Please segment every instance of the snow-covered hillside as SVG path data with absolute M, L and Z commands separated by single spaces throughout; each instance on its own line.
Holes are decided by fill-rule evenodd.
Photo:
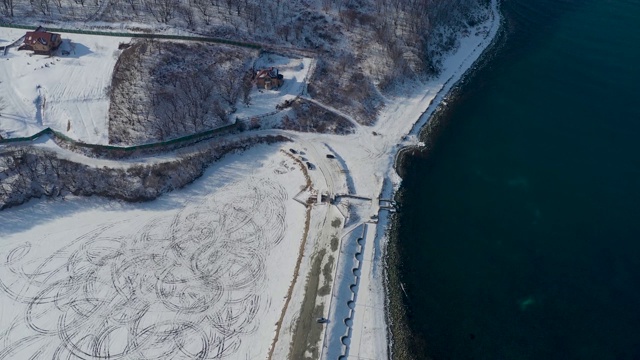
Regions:
M 0 135 L 4 137 L 14 137 L 30 135 L 44 128 L 49 127 L 60 131 L 73 138 L 92 143 L 107 143 L 107 114 L 109 106 L 108 90 L 110 86 L 113 69 L 119 54 L 118 46 L 120 42 L 128 42 L 128 38 L 94 36 L 62 33 L 63 42 L 58 51 L 69 54 L 52 57 L 44 55 L 32 55 L 32 51 L 19 51 L 15 48 L 11 48 L 5 57 L 0 58 L 0 94 L 6 105 L 0 118 Z M 1 28 L 0 39 L 18 39 L 25 34 L 24 30 Z

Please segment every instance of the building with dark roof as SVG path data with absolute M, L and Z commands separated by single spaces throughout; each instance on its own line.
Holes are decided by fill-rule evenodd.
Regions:
M 50 55 L 52 51 L 58 48 L 62 42 L 60 34 L 48 32 L 43 28 L 39 27 L 36 31 L 26 32 L 23 45 L 18 50 L 31 50 L 38 54 L 43 54 Z
M 283 75 L 279 73 L 277 68 L 270 67 L 270 68 L 257 71 L 256 76 L 256 86 L 259 88 L 263 88 L 268 90 L 275 89 L 279 88 L 284 82 Z

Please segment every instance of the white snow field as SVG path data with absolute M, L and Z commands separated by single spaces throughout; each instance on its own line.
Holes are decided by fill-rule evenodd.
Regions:
M 316 297 L 316 305 L 321 304 L 328 324 L 315 324 L 323 328 L 317 346 L 320 359 L 387 359 L 390 339 L 386 328 L 383 266 L 390 202 L 401 181 L 393 167 L 397 151 L 404 146 L 418 145 L 417 133 L 458 80 L 470 69 L 497 34 L 501 18 L 494 0 L 491 18 L 470 31 L 470 35 L 461 39 L 460 47 L 445 60 L 442 75 L 426 83 L 413 83 L 384 99 L 386 105 L 374 126 L 357 126 L 353 134 L 343 136 L 274 130 L 262 130 L 230 136 L 284 135 L 295 141 L 281 146 L 298 150 L 297 158 L 313 164 L 308 173 L 313 186 L 311 194 L 327 194 L 336 201 L 312 206 L 309 232 L 288 307 L 284 308 L 302 240 L 305 218 L 305 207 L 293 199 L 306 181 L 295 162 L 272 146 L 260 145 L 244 153 L 225 157 L 192 185 L 148 203 L 133 205 L 93 198 L 31 202 L 23 206 L 1 212 L 0 243 L 0 359 L 58 358 L 63 359 L 286 359 L 301 310 L 312 258 L 319 249 L 326 248 L 334 232 L 339 232 L 339 249 L 330 253 L 336 257 L 330 294 Z M 313 60 L 284 60 L 274 57 L 272 62 L 290 61 L 296 79 L 313 67 Z M 262 110 L 238 107 L 252 117 L 276 104 L 270 92 L 255 94 L 255 108 L 261 95 L 269 105 Z M 59 155 L 77 160 L 83 156 L 47 143 L 36 146 L 55 147 Z M 305 89 L 302 82 L 286 91 L 290 97 Z M 339 231 L 330 225 L 336 217 L 344 222 Z
M 32 55 L 32 51 L 18 51 L 16 47 L 10 48 L 6 56 L 0 58 L 0 97 L 5 99 L 6 107 L 2 112 L 0 118 L 0 134 L 4 137 L 17 137 L 31 135 L 47 127 L 60 131 L 73 138 L 90 143 L 106 144 L 108 139 L 108 117 L 109 97 L 108 92 L 114 67 L 120 52 L 117 45 L 122 42 L 130 42 L 128 38 L 61 33 L 63 41 L 56 56 Z M 0 39 L 6 44 L 15 41 L 24 35 L 27 30 L 0 28 Z M 63 51 L 68 51 L 69 55 L 61 55 Z
M 275 146 L 260 145 L 240 154 L 229 155 L 207 170 L 205 175 L 184 190 L 173 192 L 149 203 L 129 204 L 96 198 L 77 198 L 33 201 L 26 205 L 3 211 L 0 240 L 0 359 L 264 359 L 270 348 L 293 274 L 305 221 L 305 207 L 292 199 L 306 182 L 298 165 Z

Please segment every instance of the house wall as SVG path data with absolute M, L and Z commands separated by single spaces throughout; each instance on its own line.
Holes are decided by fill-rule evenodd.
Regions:
M 34 51 L 43 52 L 47 52 L 51 49 L 49 47 L 38 42 L 37 42 L 32 45 Z
M 267 83 L 269 83 L 270 84 L 268 88 L 268 89 L 277 88 L 283 85 L 284 80 L 279 79 L 267 78 L 260 78 L 256 80 L 256 86 L 259 88 L 266 88 Z
M 53 44 L 52 48 L 56 48 L 61 44 L 62 40 L 60 35 L 58 34 L 56 34 L 56 39 L 53 43 Z

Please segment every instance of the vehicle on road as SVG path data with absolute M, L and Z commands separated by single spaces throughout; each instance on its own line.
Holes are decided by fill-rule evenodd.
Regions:
M 335 156 L 331 154 L 326 154 L 326 158 L 333 159 L 335 159 Z
M 329 320 L 326 318 L 323 317 L 319 318 L 316 320 L 318 324 L 319 323 L 328 323 Z

